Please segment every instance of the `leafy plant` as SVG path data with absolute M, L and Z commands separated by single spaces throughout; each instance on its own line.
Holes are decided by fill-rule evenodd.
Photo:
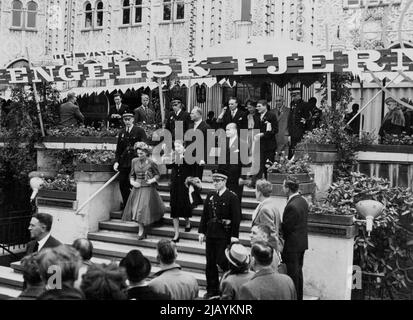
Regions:
M 51 190 L 57 190 L 62 191 L 75 192 L 76 190 L 76 183 L 74 179 L 69 175 L 59 174 L 53 179 L 47 179 L 42 186 L 42 189 Z
M 118 133 L 118 129 L 102 127 L 97 129 L 93 127 L 88 127 L 83 125 L 81 126 L 61 126 L 49 129 L 48 131 L 48 135 L 58 137 L 80 137 L 84 136 L 95 137 L 115 137 Z
M 104 150 L 88 150 L 90 151 L 85 151 L 78 154 L 77 159 L 78 163 L 95 164 L 113 164 L 114 162 L 115 157 L 115 153 L 114 151 Z
M 383 286 L 387 288 L 388 298 L 402 298 L 413 291 L 413 262 L 409 258 L 409 253 L 412 249 L 407 243 L 413 239 L 413 192 L 409 189 L 398 187 L 390 187 L 389 181 L 384 179 L 366 176 L 360 173 L 352 173 L 350 176 L 340 179 L 330 187 L 325 203 L 316 205 L 311 208 L 311 213 L 358 215 L 355 206 L 358 201 L 372 199 L 383 203 L 385 207 L 381 215 L 377 216 L 374 221 L 374 227 L 369 238 L 365 228 L 365 224 L 358 222 L 359 230 L 354 242 L 354 264 L 360 266 L 363 271 L 376 274 L 383 273 L 382 284 L 375 282 L 376 286 Z M 410 279 L 406 270 L 410 270 Z M 363 219 L 362 215 L 357 218 Z
M 395 134 L 389 135 L 391 134 L 386 134 L 383 138 L 382 144 L 389 145 L 413 145 L 413 134 L 411 135 L 409 135 L 404 132 L 405 133 L 403 133 L 399 135 Z
M 299 159 L 292 158 L 294 159 L 289 160 L 287 156 L 282 152 L 278 160 L 273 162 L 268 161 L 266 166 L 268 172 L 277 173 L 289 174 L 306 173 L 312 173 L 311 168 L 309 160 L 310 160 L 308 155 L 304 155 L 304 157 Z

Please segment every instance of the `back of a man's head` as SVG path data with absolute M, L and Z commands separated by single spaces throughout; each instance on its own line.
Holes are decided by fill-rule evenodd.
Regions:
M 167 265 L 173 264 L 175 261 L 177 256 L 176 247 L 175 243 L 172 241 L 164 239 L 163 239 L 158 242 L 157 247 L 158 258 L 161 263 Z
M 126 296 L 124 292 L 126 285 L 124 281 L 124 276 L 121 270 L 114 264 L 107 265 L 103 264 L 102 265 L 96 264 L 89 267 L 87 272 L 82 276 L 82 282 L 80 287 L 84 294 L 87 300 L 125 300 Z
M 73 247 L 66 245 L 61 245 L 54 248 L 47 248 L 38 253 L 36 260 L 39 266 L 40 273 L 43 281 L 47 282 L 50 276 L 55 275 L 60 275 L 60 278 L 63 283 L 67 283 L 69 285 L 73 285 L 73 282 L 78 278 L 78 274 L 81 263 L 81 259 L 79 254 Z
M 271 264 L 273 260 L 273 248 L 265 242 L 263 241 L 258 241 L 253 244 L 251 250 L 251 255 L 255 260 L 256 264 L 259 266 L 265 267 L 271 265 Z
M 40 223 L 44 224 L 47 232 L 50 232 L 53 222 L 53 216 L 49 214 L 45 213 L 37 213 L 33 215 L 33 218 L 36 218 Z
M 83 261 L 87 261 L 91 259 L 93 255 L 93 245 L 91 241 L 87 239 L 83 238 L 79 238 L 74 241 L 72 245 L 79 253 Z
M 37 286 L 43 283 L 40 273 L 38 264 L 36 261 L 36 253 L 34 253 L 24 257 L 21 261 L 21 264 L 23 268 L 23 278 L 27 285 L 32 286 Z
M 72 101 L 76 98 L 76 94 L 73 92 L 69 92 L 67 95 L 67 99 L 68 101 Z

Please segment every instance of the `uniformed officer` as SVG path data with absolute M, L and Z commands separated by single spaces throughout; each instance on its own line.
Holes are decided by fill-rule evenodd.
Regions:
M 225 254 L 225 250 L 230 243 L 238 241 L 239 228 L 241 216 L 240 204 L 237 195 L 225 187 L 228 177 L 228 173 L 224 170 L 214 170 L 212 177 L 215 191 L 209 193 L 205 200 L 203 212 L 199 228 L 199 241 L 202 244 L 206 237 L 206 268 L 207 290 L 206 298 L 219 295 L 219 277 L 217 265 L 225 272 L 228 268 Z
M 115 162 L 113 167 L 115 171 L 119 171 L 119 186 L 123 201 L 122 208 L 124 207 L 128 199 L 130 193 L 130 189 L 129 174 L 131 170 L 131 160 L 135 157 L 134 150 L 134 143 L 142 141 L 146 142 L 147 137 L 145 131 L 141 128 L 137 126 L 134 126 L 134 115 L 131 113 L 124 113 L 122 116 L 125 127 L 120 130 L 119 132 L 116 150 L 115 155 Z

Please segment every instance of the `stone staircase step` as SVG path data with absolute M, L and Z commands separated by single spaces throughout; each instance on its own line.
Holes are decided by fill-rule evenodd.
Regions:
M 156 249 L 156 246 L 159 240 L 164 239 L 172 239 L 167 237 L 156 237 L 148 236 L 148 238 L 143 240 L 138 240 L 136 233 L 117 232 L 111 231 L 101 231 L 97 232 L 92 232 L 88 234 L 88 239 L 98 241 L 130 245 L 137 247 L 142 247 Z M 205 245 L 202 245 L 198 242 L 191 240 L 185 239 L 181 239 L 177 244 L 178 253 L 190 253 L 202 255 L 205 255 Z
M 138 224 L 134 222 L 127 222 L 115 219 L 112 220 L 100 222 L 99 227 L 100 230 L 105 230 L 134 233 L 136 238 L 138 231 Z M 174 235 L 172 225 L 166 225 L 166 224 L 160 227 L 148 227 L 146 231 L 149 237 L 156 236 L 158 240 L 160 235 L 160 237 L 172 238 Z M 193 227 L 190 232 L 185 232 L 182 230 L 180 230 L 180 235 L 181 239 L 185 239 L 198 241 L 198 237 L 199 235 L 196 228 Z M 240 231 L 240 240 L 243 245 L 250 245 L 250 238 L 249 231 L 245 232 Z
M 246 208 L 255 209 L 259 203 L 255 198 L 243 198 L 242 201 L 242 208 Z M 169 191 L 160 191 L 159 193 L 164 202 L 168 201 L 169 203 L 170 199 L 170 195 Z M 206 194 L 201 194 L 202 201 L 203 200 L 205 200 L 206 196 Z
M 20 295 L 21 291 L 13 287 L 3 286 L 0 285 L 0 300 L 7 300 L 18 297 Z
M 251 221 L 254 210 L 255 209 L 246 208 L 242 208 L 242 220 L 247 220 Z M 110 217 L 114 219 L 121 219 L 123 211 L 121 210 L 111 211 Z M 193 216 L 201 216 L 203 212 L 203 205 L 199 205 L 199 206 L 193 209 Z M 166 207 L 166 212 L 170 214 L 171 209 L 169 205 L 169 202 L 164 202 Z
M 23 274 L 14 272 L 13 268 L 9 267 L 0 266 L 0 284 L 8 286 L 22 290 L 23 286 Z
M 130 251 L 137 248 L 136 246 L 96 241 L 93 240 L 94 251 L 97 256 L 102 257 L 113 257 L 122 258 Z M 178 256 L 177 263 L 181 265 L 182 267 L 191 269 L 204 270 L 206 261 L 204 255 L 191 254 L 187 253 L 179 253 Z M 157 262 L 156 256 L 156 252 L 153 248 L 149 248 L 141 246 L 137 249 L 141 250 L 142 254 L 146 257 L 153 263 Z
M 202 181 L 202 187 L 201 194 L 207 194 L 210 192 L 215 190 L 213 184 L 214 183 Z M 255 199 L 255 189 L 250 188 L 246 186 L 244 186 L 243 195 L 243 199 L 247 198 L 251 198 Z M 158 190 L 161 191 L 168 191 L 169 193 L 169 184 L 168 186 L 169 181 L 160 181 L 158 185 Z

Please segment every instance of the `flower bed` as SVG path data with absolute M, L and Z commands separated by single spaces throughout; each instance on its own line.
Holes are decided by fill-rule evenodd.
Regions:
M 76 192 L 76 184 L 75 180 L 69 175 L 59 174 L 53 179 L 46 179 L 42 187 L 42 190 L 53 190 L 71 192 Z

